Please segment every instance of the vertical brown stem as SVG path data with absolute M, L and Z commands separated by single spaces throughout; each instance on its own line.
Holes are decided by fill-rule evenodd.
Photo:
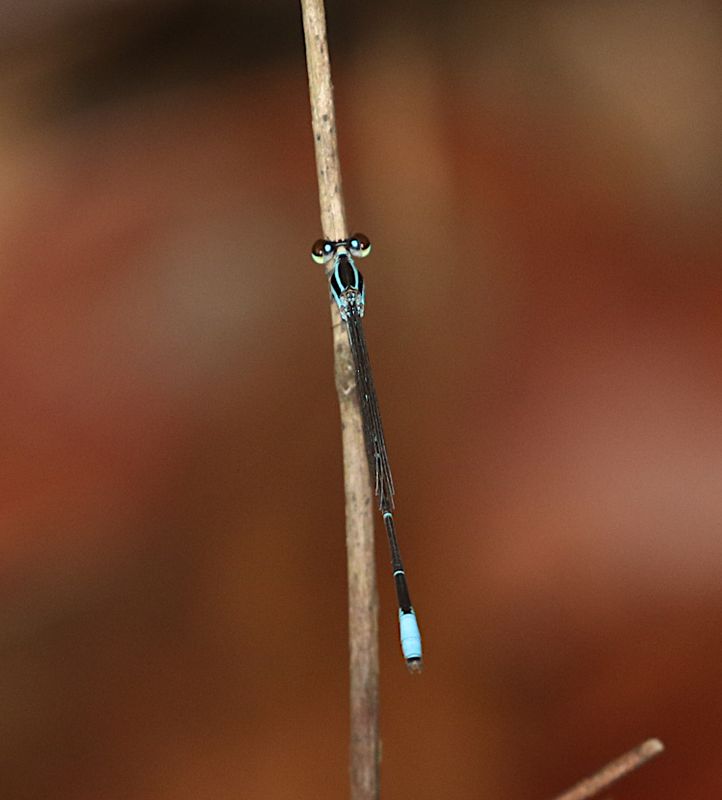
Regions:
M 331 302 L 335 376 L 340 408 L 344 471 L 349 610 L 350 674 L 350 772 L 352 800 L 374 800 L 379 797 L 378 666 L 378 650 L 377 595 L 374 563 L 372 498 L 360 411 L 355 394 L 355 375 L 347 337 L 335 304 Z M 324 237 L 331 240 L 348 238 L 343 198 L 323 0 L 301 0 L 319 192 L 321 224 Z

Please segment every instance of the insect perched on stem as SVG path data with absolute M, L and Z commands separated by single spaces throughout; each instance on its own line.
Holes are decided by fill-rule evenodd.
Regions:
M 348 239 L 336 241 L 319 240 L 312 246 L 311 257 L 319 264 L 334 263 L 329 278 L 330 292 L 346 328 L 355 369 L 357 390 L 361 410 L 363 429 L 370 474 L 374 477 L 375 491 L 383 518 L 390 548 L 392 569 L 398 602 L 401 647 L 409 669 L 416 672 L 421 671 L 422 661 L 421 638 L 415 613 L 411 603 L 407 582 L 395 530 L 394 517 L 394 488 L 381 419 L 365 338 L 361 321 L 365 308 L 365 293 L 363 276 L 356 266 L 354 258 L 363 258 L 370 253 L 371 243 L 364 234 L 355 234 Z

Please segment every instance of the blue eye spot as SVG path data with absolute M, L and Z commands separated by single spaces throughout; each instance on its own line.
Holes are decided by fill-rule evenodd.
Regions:
M 350 241 L 350 245 L 352 249 L 358 249 L 359 247 L 359 242 L 357 239 L 353 239 Z

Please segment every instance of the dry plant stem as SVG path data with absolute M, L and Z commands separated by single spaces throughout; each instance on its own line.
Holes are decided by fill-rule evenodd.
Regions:
M 331 302 L 335 379 L 340 408 L 344 472 L 349 609 L 350 671 L 350 775 L 352 800 L 375 800 L 379 794 L 378 671 L 378 644 L 377 599 L 373 539 L 373 514 L 371 490 L 360 410 L 355 394 L 355 373 L 347 336 L 335 303 Z M 347 238 L 349 234 L 345 217 L 335 123 L 335 119 L 323 0 L 301 0 L 320 203 L 321 224 L 324 238 L 334 240 Z
M 594 796 L 606 789 L 612 784 L 644 764 L 651 759 L 663 752 L 665 746 L 657 739 L 649 739 L 608 764 L 596 773 L 577 784 L 565 793 L 559 796 L 554 800 L 585 800 Z

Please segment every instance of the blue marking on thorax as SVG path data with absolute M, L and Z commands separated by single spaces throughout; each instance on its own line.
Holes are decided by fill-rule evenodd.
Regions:
M 358 310 L 359 316 L 363 316 L 365 303 L 365 293 L 363 277 L 349 253 L 345 250 L 337 252 L 334 262 L 334 267 L 329 280 L 331 295 L 340 312 L 342 319 L 346 320 L 347 309 L 350 304 L 355 304 Z

